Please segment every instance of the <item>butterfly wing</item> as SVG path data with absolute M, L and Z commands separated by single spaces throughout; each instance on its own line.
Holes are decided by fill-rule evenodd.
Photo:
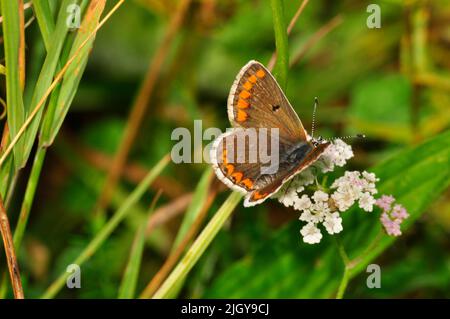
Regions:
M 301 140 L 306 141 L 306 133 L 300 120 L 273 76 L 262 64 L 256 61 L 250 61 L 241 69 L 232 86 L 228 99 L 228 116 L 230 121 L 234 127 L 255 128 L 265 127 L 268 128 L 275 127 L 280 129 L 279 133 L 281 142 L 296 142 Z
M 324 144 L 314 147 L 307 139 L 307 135 L 299 118 L 271 73 L 260 63 L 256 61 L 251 61 L 242 68 L 232 86 L 228 100 L 228 113 L 229 119 L 234 129 L 223 134 L 216 139 L 210 153 L 210 158 L 217 176 L 223 182 L 232 189 L 247 194 L 243 206 L 251 206 L 261 203 L 279 190 L 284 183 L 299 173 L 317 159 L 329 144 Z M 259 157 L 254 161 L 249 160 L 241 161 L 236 156 L 245 156 L 255 153 L 255 145 L 260 143 L 259 135 L 253 139 L 246 140 L 245 136 L 252 130 L 258 131 L 272 128 L 278 128 L 277 140 L 279 156 L 277 171 L 268 173 Z M 243 140 L 246 142 L 240 144 L 235 141 Z M 267 144 L 265 149 L 271 149 Z
M 244 206 L 252 206 L 262 202 L 279 190 L 284 183 L 299 173 L 318 158 L 323 152 L 328 145 L 323 144 L 316 147 L 307 142 L 300 143 L 300 147 L 296 148 L 295 159 L 289 156 L 285 156 L 280 158 L 276 157 L 275 163 L 277 167 L 275 171 L 268 171 L 269 163 L 262 162 L 260 157 L 257 155 L 252 158 L 252 154 L 259 154 L 260 141 L 258 129 L 251 128 L 247 129 L 241 128 L 236 128 L 223 134 L 216 139 L 210 152 L 210 159 L 216 174 L 220 180 L 232 189 L 240 192 L 246 195 Z M 279 147 L 279 154 L 290 154 L 291 147 L 280 142 Z M 266 146 L 271 153 L 269 141 L 271 137 L 269 133 Z M 256 135 L 251 135 L 251 131 L 256 131 Z
M 299 162 L 294 169 L 282 170 L 280 174 L 269 176 L 266 178 L 273 180 L 265 186 L 259 189 L 253 191 L 247 194 L 243 205 L 247 207 L 262 203 L 264 201 L 279 190 L 284 184 L 308 167 L 313 163 L 322 155 L 325 150 L 330 144 L 329 143 L 325 143 L 312 148 L 309 152 L 305 153 L 304 159 Z

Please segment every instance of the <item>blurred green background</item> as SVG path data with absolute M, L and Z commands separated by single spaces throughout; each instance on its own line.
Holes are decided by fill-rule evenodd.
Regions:
M 177 13 L 178 0 L 128 0 L 98 32 L 86 69 L 65 122 L 45 159 L 22 248 L 18 253 L 26 297 L 39 297 L 51 283 L 83 249 L 144 176 L 176 143 L 170 139 L 173 128 L 186 127 L 193 131 L 194 119 L 203 119 L 203 127 L 229 128 L 226 110 L 226 100 L 231 85 L 239 69 L 252 58 L 267 64 L 275 48 L 271 6 L 268 0 L 195 0 L 189 4 L 182 22 L 167 45 L 167 50 L 158 61 L 154 62 Z M 318 133 L 326 137 L 364 133 L 368 138 L 351 142 L 355 155 L 346 169 L 367 169 L 448 130 L 450 126 L 450 8 L 447 0 L 425 1 L 403 1 L 313 0 L 307 4 L 289 38 L 290 68 L 286 94 L 308 131 L 311 126 L 312 106 L 316 95 L 320 102 L 317 117 Z M 313 248 L 301 242 L 297 213 L 272 200 L 262 205 L 248 209 L 239 204 L 232 217 L 190 273 L 179 293 L 180 297 L 196 298 L 201 297 L 333 297 L 336 282 L 343 275 L 339 259 L 327 259 L 333 245 L 329 237 Z M 116 298 L 137 229 L 145 223 L 147 210 L 160 191 L 155 210 L 172 216 L 147 232 L 136 289 L 138 295 L 159 269 L 171 251 L 186 209 L 195 205 L 192 195 L 209 164 L 176 164 L 170 163 L 126 219 L 82 267 L 82 289 L 62 289 L 57 297 L 80 298 Z M 346 293 L 347 298 L 450 298 L 450 194 L 447 181 L 441 180 L 439 189 L 422 208 L 413 225 L 374 261 L 382 268 L 382 288 L 369 290 L 366 285 L 367 275 L 364 270 L 351 281 Z M 122 138 L 131 108 L 152 62 L 161 66 L 153 90 L 118 186 L 111 196 L 111 204 L 100 214 L 95 212 L 105 179 Z M 38 68 L 44 47 L 38 26 L 34 20 L 26 29 L 27 69 Z M 16 224 L 30 169 L 30 163 L 20 173 L 8 213 L 12 226 Z M 370 3 L 377 3 L 381 9 L 381 28 L 369 29 L 365 23 L 370 14 L 365 10 Z M 230 192 L 213 181 L 212 187 L 217 190 L 206 218 L 214 214 Z M 302 1 L 286 0 L 284 4 L 287 22 L 295 14 Z M 356 242 L 359 236 L 351 236 L 358 223 L 344 223 L 344 231 Z M 440 147 L 450 149 L 450 140 L 447 133 Z M 326 271 L 314 266 L 331 262 Z M 3 252 L 0 269 L 7 270 Z M 28 21 L 34 14 L 30 8 L 25 14 Z M 3 79 L 1 95 L 6 95 Z M 105 12 L 113 6 L 113 2 L 107 4 Z M 371 223 L 378 223 L 376 217 L 371 217 Z

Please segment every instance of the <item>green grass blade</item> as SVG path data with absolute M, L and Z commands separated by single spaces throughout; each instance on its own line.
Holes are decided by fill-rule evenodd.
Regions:
M 43 65 L 33 93 L 30 105 L 27 106 L 27 116 L 35 108 L 45 94 L 53 79 L 66 36 L 68 31 L 68 28 L 66 23 L 67 15 L 66 9 L 69 4 L 73 2 L 72 0 L 63 0 L 58 16 L 56 25 L 54 31 L 51 36 L 50 44 L 46 58 Z M 39 112 L 36 115 L 25 133 L 25 155 L 23 159 L 25 162 L 28 157 L 35 140 L 36 135 L 44 108 L 41 108 Z
M 176 249 L 185 236 L 193 222 L 201 211 L 207 198 L 210 182 L 211 180 L 212 168 L 207 168 L 203 174 L 197 186 L 192 199 L 191 203 L 188 208 L 184 216 L 183 220 L 172 247 L 172 250 Z
M 121 299 L 130 299 L 134 297 L 140 268 L 145 241 L 145 224 L 139 228 L 135 237 L 131 251 L 129 260 L 119 289 L 118 298 Z
M 43 40 L 45 46 L 48 52 L 51 45 L 52 40 L 51 38 L 55 28 L 55 24 L 53 20 L 53 16 L 51 8 L 50 8 L 48 0 L 33 0 L 33 10 L 35 14 Z
M 48 146 L 52 144 L 64 120 L 76 92 L 88 60 L 89 53 L 96 37 L 92 37 L 86 44 L 73 62 L 67 70 L 63 80 L 60 86 L 57 102 L 50 104 L 48 109 L 44 117 L 40 143 L 41 146 Z M 87 10 L 80 28 L 82 31 L 78 32 L 71 49 L 70 56 L 74 54 L 80 46 L 95 29 L 98 24 L 105 5 L 105 1 L 91 2 Z
M 186 276 L 194 266 L 230 216 L 234 209 L 241 200 L 243 196 L 239 193 L 233 191 L 216 213 L 197 238 L 193 244 L 166 280 L 161 286 L 158 291 L 154 294 L 153 298 L 157 299 L 166 298 L 170 298 L 174 296 L 178 290 L 178 283 L 184 280 Z
M 170 160 L 170 156 L 166 156 L 161 160 L 160 160 L 146 176 L 119 208 L 113 215 L 112 217 L 97 234 L 76 259 L 72 263 L 80 266 L 96 253 L 96 252 L 122 221 L 127 216 L 131 209 L 140 199 L 147 190 L 149 186 L 168 164 Z M 62 288 L 69 273 L 63 272 L 49 287 L 41 297 L 46 299 L 53 298 Z
M 7 115 L 7 120 L 11 136 L 11 140 L 16 136 L 25 119 L 25 112 L 20 81 L 19 68 L 20 25 L 19 12 L 19 5 L 18 1 L 5 0 L 1 0 L 1 10 L 3 18 L 2 24 L 3 28 L 4 49 L 5 55 L 6 79 Z M 22 139 L 15 145 L 13 150 L 15 166 L 16 170 L 22 166 L 24 155 L 24 140 Z
M 279 83 L 282 89 L 286 90 L 287 83 L 289 64 L 288 36 L 287 31 L 287 26 L 284 11 L 284 5 L 282 0 L 270 0 L 271 4 L 273 19 L 273 23 L 275 36 L 277 59 L 273 72 Z
M 16 227 L 14 231 L 14 245 L 17 252 L 19 252 L 20 247 L 27 223 L 39 179 L 45 156 L 46 152 L 46 149 L 41 148 L 37 151 L 26 189 L 18 221 Z

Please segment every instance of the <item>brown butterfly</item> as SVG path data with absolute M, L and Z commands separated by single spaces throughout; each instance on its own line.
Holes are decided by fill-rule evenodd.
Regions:
M 245 194 L 244 206 L 251 206 L 261 203 L 279 190 L 281 186 L 317 160 L 331 143 L 320 138 L 316 139 L 308 135 L 299 118 L 271 73 L 260 63 L 256 61 L 250 61 L 239 72 L 231 88 L 228 99 L 228 116 L 233 128 L 220 136 L 214 141 L 210 154 L 211 162 L 218 178 L 233 190 L 239 191 Z M 257 150 L 262 144 L 268 153 L 276 151 L 276 165 L 269 170 Z M 266 133 L 266 138 L 262 138 Z

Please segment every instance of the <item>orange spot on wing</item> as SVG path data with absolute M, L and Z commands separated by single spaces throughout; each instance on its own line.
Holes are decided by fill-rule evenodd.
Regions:
M 247 120 L 248 116 L 249 115 L 245 112 L 239 109 L 237 111 L 237 116 L 236 118 L 238 122 L 243 122 Z
M 234 170 L 234 166 L 232 164 L 228 164 L 225 166 L 226 172 L 227 170 L 227 175 L 231 175 L 232 174 Z
M 235 180 L 234 181 L 237 183 L 241 183 L 240 182 L 243 176 L 243 173 L 239 172 L 234 172 L 236 173 L 231 174 L 231 178 Z
M 254 84 L 255 82 L 256 84 L 257 79 L 258 78 L 254 75 L 251 75 L 248 79 L 248 81 Z
M 240 98 L 245 99 L 249 98 L 252 95 L 246 90 L 242 90 L 240 94 L 239 95 Z
M 247 91 L 251 90 L 251 89 L 253 85 L 251 82 L 248 81 L 244 83 L 243 86 Z
M 266 74 L 264 70 L 261 69 L 256 72 L 256 76 L 259 78 L 261 78 L 265 77 Z
M 249 103 L 242 99 L 239 99 L 237 105 L 240 108 L 244 109 L 249 107 Z
M 253 186 L 253 182 L 248 178 L 244 178 L 246 179 L 242 180 L 241 184 L 243 184 L 247 189 L 251 189 Z
M 268 195 L 268 193 L 264 193 L 262 194 L 258 191 L 257 191 L 253 193 L 252 198 L 252 199 L 257 200 L 264 198 Z

